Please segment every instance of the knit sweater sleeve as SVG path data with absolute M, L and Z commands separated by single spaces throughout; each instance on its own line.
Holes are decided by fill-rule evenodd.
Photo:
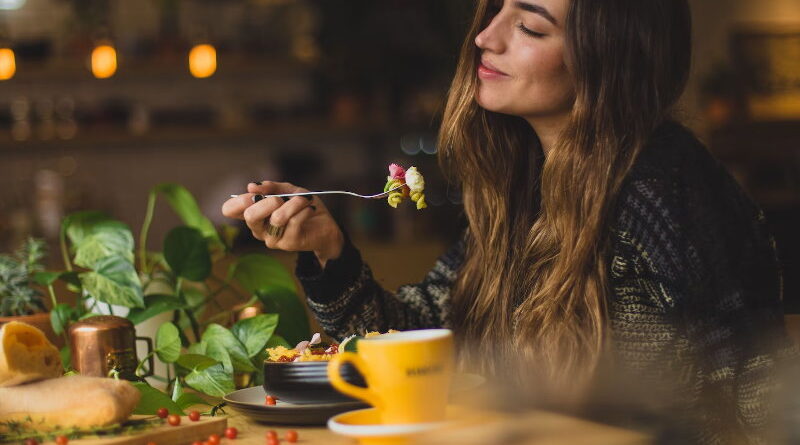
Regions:
M 699 426 L 697 433 L 702 443 L 762 442 L 770 419 L 771 396 L 776 392 L 778 365 L 783 357 L 794 354 L 783 327 L 780 273 L 773 246 L 762 213 L 707 154 L 699 150 L 679 163 L 661 162 L 661 173 L 641 174 L 627 185 L 621 194 L 615 219 L 614 256 L 611 266 L 611 280 L 614 296 L 610 305 L 616 316 L 612 321 L 617 349 L 630 366 L 648 378 L 659 374 L 666 375 L 665 368 L 672 366 L 673 376 L 680 376 L 689 383 L 691 415 Z
M 328 335 L 340 339 L 353 334 L 361 334 L 370 331 L 406 330 L 449 326 L 450 291 L 464 257 L 464 243 L 460 241 L 450 247 L 448 251 L 438 258 L 433 267 L 420 283 L 404 285 L 394 292 L 384 289 L 374 278 L 370 268 L 347 236 L 340 258 L 328 261 L 323 271 L 313 252 L 301 252 L 298 257 L 296 275 L 304 289 L 310 309 Z

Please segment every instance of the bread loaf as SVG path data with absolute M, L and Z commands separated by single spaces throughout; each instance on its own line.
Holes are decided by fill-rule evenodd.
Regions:
M 60 428 L 85 428 L 105 426 L 127 420 L 135 408 L 140 398 L 140 393 L 129 381 L 106 378 L 81 376 L 75 375 L 40 381 L 12 387 L 0 388 L 0 422 L 13 421 L 27 423 L 39 430 L 45 431 Z
M 47 339 L 43 332 L 37 328 L 22 322 L 13 321 L 0 326 L 0 387 L 12 386 L 27 382 L 60 376 L 63 372 L 59 352 Z

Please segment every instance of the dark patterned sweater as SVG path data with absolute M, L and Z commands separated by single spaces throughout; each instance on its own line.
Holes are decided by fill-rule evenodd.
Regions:
M 698 426 L 693 436 L 701 443 L 761 442 L 767 423 L 776 362 L 790 347 L 783 327 L 780 274 L 771 238 L 766 230 L 764 216 L 688 129 L 670 122 L 658 129 L 636 161 L 619 194 L 609 224 L 610 249 L 609 264 L 611 290 L 608 311 L 615 362 L 646 384 L 670 388 L 675 410 L 689 413 Z M 463 241 L 456 244 L 440 257 L 421 283 L 402 286 L 394 293 L 379 286 L 356 249 L 348 240 L 340 257 L 327 263 L 323 271 L 311 252 L 300 253 L 296 273 L 307 295 L 309 307 L 328 334 L 338 339 L 356 332 L 449 327 L 450 291 L 464 257 Z

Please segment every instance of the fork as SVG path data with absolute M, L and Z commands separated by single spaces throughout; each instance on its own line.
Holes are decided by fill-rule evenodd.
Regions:
M 261 194 L 262 198 L 277 197 L 312 196 L 313 195 L 342 194 L 367 199 L 381 199 L 387 197 L 392 192 L 402 188 L 406 184 L 403 184 L 381 193 L 372 195 L 363 195 L 348 191 L 320 191 L 296 193 L 264 195 Z M 231 194 L 232 199 L 241 195 Z M 252 197 L 255 198 L 256 194 Z

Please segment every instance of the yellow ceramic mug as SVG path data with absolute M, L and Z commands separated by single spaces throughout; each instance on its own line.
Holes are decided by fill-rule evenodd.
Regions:
M 453 370 L 454 353 L 452 332 L 447 329 L 428 329 L 380 335 L 359 341 L 357 348 L 359 353 L 341 352 L 330 361 L 327 369 L 329 379 L 334 387 L 343 393 L 370 403 L 379 410 L 383 424 L 397 424 L 441 421 L 445 419 L 445 411 Z M 352 363 L 364 377 L 368 388 L 358 387 L 344 381 L 338 369 L 346 362 Z

